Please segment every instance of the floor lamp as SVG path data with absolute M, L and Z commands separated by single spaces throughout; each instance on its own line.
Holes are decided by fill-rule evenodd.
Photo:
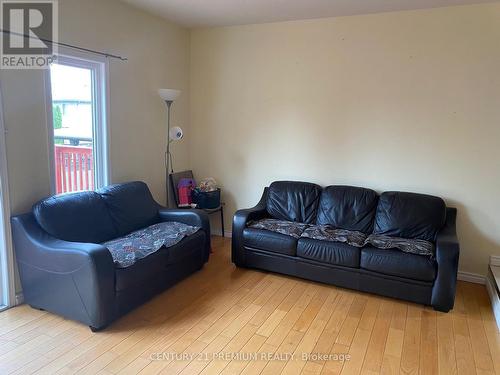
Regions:
M 175 99 L 180 95 L 181 91 L 173 89 L 159 89 L 158 92 L 160 96 L 165 102 L 167 106 L 167 141 L 166 162 L 166 206 L 169 207 L 169 166 L 171 158 L 170 149 L 170 115 L 171 107 Z

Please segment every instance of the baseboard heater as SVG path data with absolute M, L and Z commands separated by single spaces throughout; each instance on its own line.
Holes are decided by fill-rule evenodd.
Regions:
M 488 273 L 486 280 L 486 285 L 491 302 L 494 314 L 498 328 L 500 329 L 500 265 L 492 261 L 489 266 Z

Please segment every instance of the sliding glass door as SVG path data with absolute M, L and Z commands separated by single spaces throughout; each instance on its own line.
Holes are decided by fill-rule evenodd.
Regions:
M 0 183 L 0 267 L 0 311 L 9 306 L 10 305 L 9 296 L 9 268 L 7 262 L 7 241 L 5 227 L 6 229 L 6 218 L 3 201 L 4 196 L 3 191 L 3 184 Z
M 10 213 L 8 195 L 7 168 L 6 158 L 5 135 L 3 112 L 3 105 L 0 85 L 0 311 L 15 304 L 14 279 L 14 271 L 9 219 Z

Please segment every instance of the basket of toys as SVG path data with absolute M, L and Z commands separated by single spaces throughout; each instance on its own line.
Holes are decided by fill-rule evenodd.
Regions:
M 204 209 L 213 209 L 218 208 L 221 204 L 221 190 L 217 186 L 215 179 L 211 178 L 207 178 L 202 180 L 198 186 L 194 189 L 193 189 L 191 194 L 193 203 L 197 204 L 197 208 Z

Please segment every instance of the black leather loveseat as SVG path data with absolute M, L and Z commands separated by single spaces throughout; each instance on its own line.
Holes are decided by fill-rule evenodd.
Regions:
M 442 199 L 428 195 L 398 192 L 386 192 L 380 195 L 369 189 L 345 186 L 330 186 L 323 189 L 317 185 L 309 183 L 281 181 L 275 182 L 265 189 L 261 200 L 254 208 L 237 211 L 234 217 L 232 239 L 232 260 L 237 266 L 257 268 L 291 275 L 362 291 L 370 292 L 432 306 L 437 310 L 446 312 L 453 308 L 455 295 L 459 250 L 455 227 L 456 209 L 446 207 Z M 351 231 L 368 236 L 383 236 L 387 239 L 399 238 L 423 242 L 432 247 L 432 254 L 426 256 L 407 252 L 392 248 L 377 248 L 369 243 L 357 247 L 341 241 L 332 241 L 285 234 L 257 227 L 252 223 L 261 222 L 265 217 L 287 222 L 304 223 L 304 227 L 313 228 L 317 225 Z
M 146 184 L 141 181 L 109 186 L 95 192 L 83 192 L 59 195 L 43 200 L 35 205 L 32 213 L 12 217 L 13 238 L 25 302 L 38 309 L 43 309 L 86 324 L 93 330 L 102 329 L 114 320 L 168 287 L 201 268 L 208 259 L 210 250 L 210 229 L 207 214 L 198 210 L 182 210 L 161 208 L 154 200 Z M 164 247 L 126 267 L 117 267 L 109 249 L 101 244 L 139 229 L 153 225 L 170 225 L 163 222 L 182 222 L 199 230 L 169 248 Z

